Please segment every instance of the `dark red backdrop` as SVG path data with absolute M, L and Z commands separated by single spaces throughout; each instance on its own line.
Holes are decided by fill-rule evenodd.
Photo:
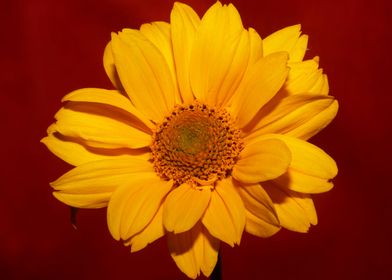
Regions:
M 60 105 L 60 98 L 71 90 L 84 87 L 111 87 L 101 65 L 103 49 L 110 37 L 110 32 L 126 27 L 136 28 L 144 22 L 169 19 L 172 1 L 152 0 L 135 1 L 127 0 L 102 1 L 86 0 L 41 0 L 31 1 L 3 0 L 0 5 L 1 55 L 0 81 L 2 148 L 0 211 L 0 279 L 186 279 L 177 269 L 168 254 L 164 240 L 160 240 L 139 253 L 130 254 L 126 248 L 112 239 L 106 227 L 105 210 L 84 210 L 79 213 L 79 230 L 74 230 L 69 222 L 69 209 L 52 197 L 48 183 L 70 168 L 49 153 L 39 141 Z M 388 0 L 382 1 L 346 0 L 332 1 L 296 0 L 248 1 L 232 0 L 242 15 L 245 26 L 252 26 L 263 36 L 287 25 L 302 23 L 304 32 L 310 35 L 310 57 L 317 54 L 321 56 L 321 65 L 329 75 L 332 93 L 340 102 L 341 107 L 338 116 L 332 124 L 312 141 L 322 147 L 338 161 L 339 174 L 335 181 L 336 186 L 330 193 L 314 196 L 319 216 L 319 225 L 311 229 L 308 234 L 299 234 L 283 230 L 274 237 L 264 240 L 245 235 L 241 246 L 233 249 L 223 245 L 223 279 L 387 279 L 392 267 L 391 222 L 391 155 L 390 151 L 391 121 L 391 19 L 392 10 Z M 188 1 L 201 14 L 215 1 Z

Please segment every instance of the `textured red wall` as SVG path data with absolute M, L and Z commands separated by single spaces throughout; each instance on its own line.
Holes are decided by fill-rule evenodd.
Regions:
M 131 254 L 119 243 L 114 241 L 107 230 L 105 210 L 84 210 L 79 213 L 79 230 L 74 230 L 69 222 L 69 209 L 52 197 L 48 183 L 70 168 L 47 151 L 39 141 L 60 105 L 60 98 L 71 90 L 84 87 L 111 87 L 102 67 L 102 54 L 111 32 L 127 27 L 136 28 L 144 22 L 169 19 L 172 1 L 152 0 L 108 0 L 104 1 L 84 0 L 3 0 L 0 4 L 1 65 L 0 72 L 1 129 L 2 133 L 0 211 L 0 279 L 186 279 L 171 260 L 163 238 L 139 253 Z M 255 28 L 263 36 L 287 25 L 302 23 L 304 32 L 310 35 L 309 56 L 320 55 L 321 65 L 329 76 L 332 94 L 340 101 L 340 110 L 335 121 L 312 141 L 322 147 L 338 161 L 339 174 L 335 181 L 336 186 L 331 192 L 314 197 L 319 216 L 319 224 L 306 235 L 283 230 L 274 237 L 263 240 L 245 234 L 240 247 L 232 248 L 223 245 L 223 279 L 392 279 L 391 184 L 391 89 L 391 6 L 390 1 L 339 0 L 333 1 L 296 0 L 248 1 L 232 0 L 242 15 L 245 26 Z M 215 1 L 188 1 L 201 14 Z

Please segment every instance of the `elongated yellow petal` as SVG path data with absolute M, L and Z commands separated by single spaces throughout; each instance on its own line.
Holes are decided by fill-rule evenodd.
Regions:
M 157 212 L 164 198 L 171 188 L 173 183 L 172 181 L 163 181 L 153 172 L 149 173 L 142 173 L 136 174 L 125 184 L 115 190 L 109 202 L 107 214 L 109 229 L 113 237 L 117 240 L 121 239 L 126 240 L 142 230 L 148 225 Z
M 296 198 L 296 195 L 294 195 L 290 194 L 296 199 L 296 201 L 302 208 L 305 212 L 308 218 L 311 225 L 317 225 L 318 223 L 318 218 L 317 214 L 312 197 L 308 194 L 301 194 L 297 196 L 301 198 Z
M 141 231 L 151 220 L 157 212 L 162 203 L 165 196 L 171 190 L 173 183 L 172 181 L 164 181 L 157 177 L 153 180 L 144 182 L 138 187 L 131 185 L 122 189 L 117 189 L 109 203 L 109 205 L 113 202 L 113 207 L 116 207 L 116 203 L 120 203 L 124 201 L 124 196 L 129 195 L 130 190 L 132 189 L 133 195 L 127 197 L 129 198 L 125 201 L 126 205 L 123 209 L 123 217 L 120 234 L 122 239 L 125 239 Z M 118 201 L 114 201 L 117 197 Z M 117 212 L 115 208 L 113 212 Z
M 302 35 L 302 37 L 301 35 L 292 49 L 291 48 L 290 57 L 290 61 L 295 62 L 302 61 L 304 57 L 307 50 L 308 40 L 308 36 L 306 35 Z
M 249 31 L 247 32 L 249 44 L 249 58 L 246 70 L 244 76 L 248 75 L 246 73 L 253 68 L 251 66 L 255 64 L 257 61 L 263 57 L 263 52 L 262 41 L 260 36 L 253 28 L 249 28 Z M 234 92 L 227 96 L 227 97 L 222 104 L 224 106 L 230 106 L 228 105 L 232 103 L 232 100 L 234 96 Z
M 273 33 L 267 37 L 263 39 L 263 47 L 264 55 L 267 55 L 276 52 L 284 51 L 289 53 L 290 61 L 294 62 L 301 61 L 303 58 L 307 48 L 307 36 L 300 36 L 301 32 L 301 25 L 297 24 L 297 25 L 290 26 L 277 31 Z
M 119 148 L 139 148 L 148 146 L 151 142 L 151 136 L 147 133 L 140 130 L 132 126 L 133 122 L 125 123 L 110 117 L 102 116 L 95 114 L 72 110 L 76 107 L 65 107 L 59 110 L 55 117 L 56 117 L 57 121 L 53 126 L 54 130 L 66 136 L 82 138 L 89 146 L 100 148 L 110 148 L 114 149 Z
M 247 33 L 243 28 L 240 16 L 234 6 L 230 4 L 222 6 L 220 2 L 216 2 L 204 15 L 199 26 L 193 46 L 191 57 L 190 81 L 194 95 L 200 100 L 206 102 L 211 105 L 218 105 L 229 98 L 238 85 L 246 69 L 249 57 L 249 38 Z
M 252 28 L 249 28 L 248 35 L 249 33 L 249 37 L 250 51 L 249 58 L 248 67 L 252 65 L 262 57 L 263 57 L 263 45 L 262 40 L 260 36 L 257 32 L 257 31 Z
M 166 199 L 164 205 L 163 222 L 166 229 L 171 232 L 178 233 L 184 232 L 190 229 L 200 220 L 206 209 L 210 200 L 211 195 L 211 191 L 208 187 L 201 189 L 196 189 L 185 183 L 171 192 Z
M 318 70 L 308 73 L 303 73 L 301 76 L 294 80 L 292 79 L 288 79 L 286 85 L 285 83 L 285 88 L 290 94 L 307 93 L 311 93 L 311 90 L 315 87 L 317 82 L 322 78 L 323 73 L 321 69 L 316 69 Z M 296 68 L 292 67 L 291 70 L 295 69 Z
M 319 128 L 320 130 L 328 124 L 333 118 L 336 111 L 329 108 L 333 105 L 334 101 L 333 97 L 321 95 L 305 94 L 299 94 L 297 95 L 291 95 L 284 98 L 277 98 L 273 100 L 261 109 L 252 123 L 248 125 L 245 129 L 250 134 L 246 136 L 246 140 L 257 139 L 258 136 L 269 133 L 276 133 L 287 134 L 302 138 L 306 135 L 316 133 L 315 129 Z M 309 125 L 314 122 L 313 118 L 322 119 L 310 126 Z M 321 126 L 316 128 L 316 124 Z
M 124 30 L 118 35 L 112 33 L 112 47 L 116 66 L 119 76 L 124 88 L 135 107 L 150 119 L 156 121 L 161 121 L 166 114 L 173 108 L 175 101 L 175 90 L 169 68 L 162 53 L 139 31 L 135 30 Z
M 286 144 L 289 149 L 291 153 L 291 159 L 290 168 L 308 175 L 328 180 L 334 178 L 336 175 L 338 170 L 337 169 L 336 162 L 327 154 L 323 150 L 316 146 L 310 143 L 300 139 L 293 137 L 285 135 L 277 134 L 268 134 L 258 138 L 261 139 L 278 139 Z
M 238 87 L 245 73 L 248 68 L 248 64 L 250 61 L 250 37 L 249 33 L 244 29 L 238 40 L 235 52 L 233 55 L 232 60 L 230 66 L 227 70 L 221 84 L 220 83 L 219 89 L 216 93 L 208 95 L 208 99 L 210 104 L 222 105 L 226 105 L 234 94 Z M 215 92 L 213 89 L 211 93 Z
M 291 136 L 306 140 L 310 138 L 315 135 L 327 126 L 335 117 L 339 108 L 338 101 L 334 100 L 331 105 L 321 112 L 313 117 L 303 124 L 287 132 L 286 134 Z
M 308 92 L 316 94 L 326 95 L 328 94 L 328 90 L 326 94 L 325 91 L 325 83 L 328 83 L 325 74 L 322 74 L 318 76 L 318 78 L 314 84 L 308 91 Z M 322 69 L 319 70 L 322 72 Z
M 231 178 L 219 182 L 215 189 L 211 195 L 211 200 L 205 213 L 202 219 L 202 222 L 208 230 L 210 234 L 232 246 L 235 244 L 239 244 L 245 224 L 245 209 L 241 198 L 234 187 Z
M 182 101 L 178 90 L 176 72 L 174 62 L 173 53 L 173 49 L 171 35 L 171 31 L 170 24 L 166 22 L 151 22 L 153 23 L 143 24 L 140 28 L 140 32 L 149 40 L 154 44 L 157 49 L 161 52 L 164 57 L 167 64 L 170 70 L 171 75 L 174 87 L 175 100 L 177 104 Z
M 163 211 L 163 205 L 162 203 L 157 212 L 148 225 L 140 232 L 131 237 L 130 239 L 125 242 L 125 245 L 131 246 L 131 252 L 135 252 L 141 250 L 154 241 L 165 235 L 165 231 L 163 225 L 163 221 L 162 217 Z
M 311 59 L 299 62 L 290 62 L 288 63 L 290 67 L 290 72 L 288 76 L 288 80 L 293 81 L 297 80 L 297 79 L 306 74 L 312 73 L 318 70 L 320 57 L 316 56 Z
M 195 279 L 199 276 L 200 272 L 200 265 L 197 260 L 193 248 L 196 236 L 200 234 L 200 230 L 199 227 L 195 227 L 194 230 L 187 231 L 179 234 L 176 234 L 168 232 L 167 234 L 168 246 L 170 254 L 178 267 L 178 268 L 190 278 Z
M 251 212 L 247 210 L 246 211 L 246 220 L 245 231 L 251 234 L 262 238 L 266 238 L 271 236 L 277 233 L 281 228 L 280 224 L 272 224 L 258 217 Z
M 300 232 L 307 232 L 311 224 L 317 224 L 317 217 L 311 197 L 308 195 L 294 192 L 286 189 L 284 191 L 280 188 L 271 184 L 264 187 L 268 193 L 274 203 L 275 208 L 280 222 L 282 226 L 290 230 Z
M 209 234 L 208 230 L 202 227 L 200 236 L 196 239 L 195 246 L 196 254 L 198 257 L 200 265 L 200 268 L 203 274 L 207 277 L 209 277 L 214 269 L 218 259 L 218 255 L 220 243 L 218 239 L 214 238 L 213 236 Z
M 268 237 L 276 233 L 280 229 L 280 225 L 274 208 L 273 203 L 268 195 L 260 184 L 246 185 L 237 184 L 237 190 L 241 197 L 243 201 L 244 205 L 246 209 L 246 221 L 245 230 L 249 233 L 263 238 Z
M 261 108 L 276 94 L 283 84 L 286 78 L 288 72 L 287 63 L 287 53 L 281 53 L 275 53 L 261 59 L 249 69 L 241 83 L 233 99 L 232 106 L 232 111 L 237 120 L 238 125 L 242 128 L 247 125 Z
M 276 139 L 270 139 L 254 142 L 246 145 L 244 149 L 240 154 L 240 158 L 233 169 L 233 177 L 243 183 L 247 183 L 252 184 L 276 178 L 283 174 L 289 166 L 291 161 L 291 156 L 290 151 L 284 142 Z
M 192 8 L 184 4 L 175 2 L 171 14 L 171 32 L 173 49 L 177 78 L 183 102 L 188 103 L 192 102 L 194 98 L 191 87 L 189 78 L 190 66 L 190 60 L 192 48 L 195 39 L 195 35 L 200 22 L 199 18 Z
M 200 269 L 207 278 L 212 272 L 216 264 L 219 247 L 219 241 L 210 235 L 206 229 L 198 222 L 192 229 L 186 232 L 178 234 L 168 233 L 168 245 L 171 256 L 181 271 L 185 273 L 189 278 L 195 279 L 200 273 Z
M 326 95 L 328 94 L 328 82 L 326 78 L 325 74 L 323 74 L 323 70 L 318 68 L 319 64 L 319 57 L 312 58 L 314 59 L 297 62 L 290 62 L 289 64 L 290 70 L 285 84 L 282 90 L 287 94 L 301 94 L 305 93 L 309 94 Z
M 319 92 L 320 92 L 320 94 L 324 95 L 328 95 L 329 91 L 329 85 L 328 78 L 326 74 L 323 74 L 323 80 L 324 80 L 321 88 Z
M 308 175 L 296 170 L 290 166 L 287 172 L 281 176 L 273 180 L 275 184 L 282 188 L 287 188 L 294 191 L 305 193 L 320 193 L 328 191 L 333 188 L 333 183 L 326 179 L 321 178 L 314 176 Z
M 108 159 L 86 163 L 78 166 L 63 175 L 55 181 L 50 184 L 55 190 L 75 194 L 83 194 L 106 193 L 112 192 L 120 185 L 125 184 L 139 173 L 150 173 L 154 172 L 152 164 L 147 161 L 147 160 L 136 157 L 128 156 L 128 157 Z
M 99 208 L 106 207 L 111 196 L 113 192 L 101 193 L 91 193 L 93 194 L 85 193 L 76 193 L 57 192 L 52 193 L 57 199 L 63 203 L 73 207 L 80 208 Z
M 55 135 L 56 134 L 50 134 L 42 139 L 41 138 L 41 142 L 54 154 L 66 162 L 72 165 L 77 166 L 89 162 L 117 157 L 117 155 L 107 155 L 95 153 L 86 149 L 86 147 L 79 143 L 68 140 Z
M 66 95 L 62 100 L 63 102 L 67 101 L 80 102 L 88 102 L 100 104 L 109 105 L 108 109 L 115 110 L 123 110 L 131 115 L 127 116 L 130 118 L 135 125 L 142 130 L 147 130 L 139 124 L 137 123 L 141 122 L 150 129 L 154 127 L 150 120 L 149 120 L 133 106 L 129 99 L 122 95 L 119 91 L 113 90 L 108 90 L 96 88 L 84 88 L 82 89 L 76 90 Z
M 318 193 L 328 191 L 334 186 L 329 180 L 335 177 L 338 171 L 335 161 L 321 149 L 314 145 L 300 139 L 286 135 L 274 134 L 266 134 L 264 135 L 260 135 L 247 143 L 251 143 L 262 139 L 278 139 L 284 142 L 290 150 L 291 156 L 291 162 L 287 172 L 273 180 L 276 184 L 284 188 L 290 189 L 295 191 L 307 193 Z
M 110 80 L 115 87 L 115 88 L 119 90 L 123 90 L 123 87 L 119 78 L 117 70 L 115 64 L 113 55 L 111 42 L 109 42 L 106 46 L 104 52 L 103 59 L 103 63 L 105 71 Z
M 268 54 L 273 52 L 282 51 L 289 51 L 296 43 L 301 33 L 301 24 L 296 25 L 288 26 L 273 33 L 263 39 L 264 47 L 263 45 L 265 54 Z

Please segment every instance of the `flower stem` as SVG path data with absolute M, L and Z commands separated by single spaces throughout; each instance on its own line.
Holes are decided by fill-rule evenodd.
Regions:
M 70 219 L 71 223 L 75 230 L 76 228 L 77 230 L 77 216 L 78 208 L 72 207 L 70 207 Z
M 221 258 L 221 254 L 219 251 L 218 255 L 218 259 L 215 267 L 210 277 L 210 280 L 220 280 L 222 279 L 221 270 L 222 261 Z

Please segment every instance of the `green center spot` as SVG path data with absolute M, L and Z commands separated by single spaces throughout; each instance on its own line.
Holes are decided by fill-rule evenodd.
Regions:
M 177 133 L 178 133 L 176 141 L 177 150 L 187 154 L 194 155 L 198 154 L 198 153 L 206 151 L 209 141 L 209 135 L 208 130 L 204 124 L 198 123 L 191 123 L 177 127 Z

